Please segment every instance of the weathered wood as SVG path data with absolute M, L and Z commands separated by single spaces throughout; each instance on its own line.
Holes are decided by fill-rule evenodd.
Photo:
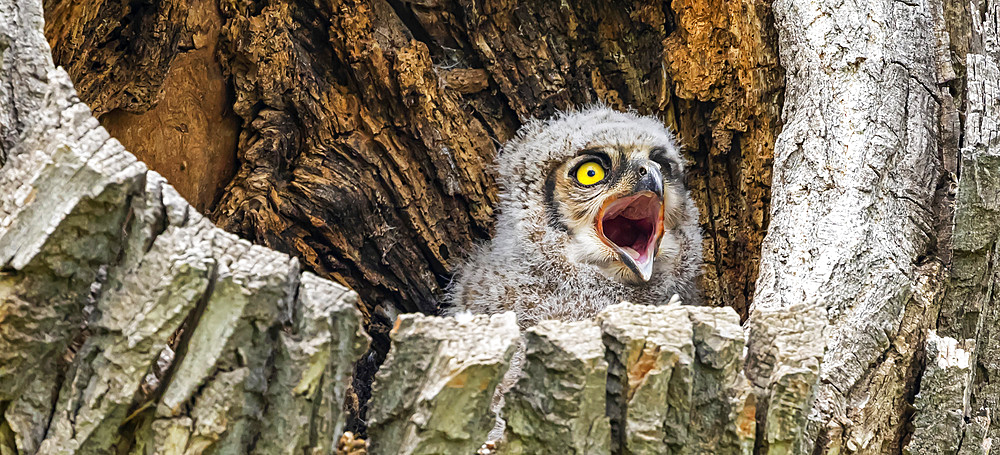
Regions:
M 656 307 L 623 303 L 608 308 L 597 317 L 604 335 L 608 361 L 608 414 L 611 419 L 613 453 L 751 453 L 753 447 L 755 402 L 746 379 L 742 374 L 743 336 L 738 316 L 732 309 L 695 308 L 676 305 Z
M 1000 280 L 996 264 L 1000 254 L 1000 178 L 1000 84 L 1000 34 L 996 22 L 1000 16 L 1000 2 L 984 2 L 981 9 L 986 13 L 972 24 L 973 39 L 966 60 L 966 109 L 954 233 L 954 260 L 947 294 L 943 300 L 937 324 L 939 333 L 962 343 L 974 342 L 972 383 L 964 393 L 970 400 L 963 411 L 964 422 L 954 422 L 959 427 L 941 425 L 921 436 L 929 441 L 939 440 L 957 432 L 961 437 L 960 453 L 979 453 L 1000 435 L 1000 419 L 997 406 L 1000 389 L 990 378 L 1000 374 L 1000 331 L 996 328 L 1000 318 L 995 286 Z M 947 399 L 947 389 L 940 398 L 933 395 L 934 390 L 922 391 L 932 401 Z
M 767 224 L 769 143 L 776 119 L 779 79 L 766 2 L 671 3 L 671 9 L 636 4 L 624 9 L 590 3 L 560 6 L 531 2 L 331 3 L 223 1 L 218 22 L 204 21 L 212 1 L 66 3 L 48 1 L 51 40 L 98 110 L 134 109 L 101 119 L 136 137 L 177 106 L 161 100 L 198 84 L 192 68 L 211 70 L 218 50 L 217 84 L 201 86 L 216 119 L 224 115 L 219 88 L 232 84 L 241 170 L 215 216 L 243 235 L 297 254 L 306 266 L 358 288 L 368 325 L 385 328 L 396 308 L 434 311 L 439 290 L 463 250 L 488 233 L 492 188 L 486 168 L 495 148 L 527 116 L 599 100 L 662 115 L 678 128 L 696 163 L 691 183 L 707 219 L 710 301 L 739 304 L 750 288 L 757 237 Z M 747 452 L 755 442 L 761 453 L 989 453 L 997 433 L 998 320 L 995 298 L 999 89 L 998 2 L 987 0 L 956 9 L 953 2 L 830 5 L 784 0 L 775 3 L 784 65 L 790 70 L 785 129 L 777 144 L 773 217 L 748 336 L 746 378 L 739 372 L 743 338 L 732 312 L 674 307 L 629 309 L 601 320 L 608 364 L 608 417 L 596 411 L 594 392 L 576 394 L 594 418 L 573 415 L 575 428 L 600 428 L 609 416 L 611 444 L 615 451 Z M 365 347 L 352 292 L 298 271 L 294 260 L 213 229 L 154 173 L 149 173 L 101 129 L 48 58 L 38 3 L 0 0 L 0 259 L 4 260 L 0 283 L 0 451 L 173 453 L 330 451 L 344 422 L 341 413 L 350 363 Z M 556 377 L 581 385 L 581 370 L 557 369 L 541 347 L 565 334 L 536 335 L 528 359 L 540 373 L 511 393 L 510 416 L 546 415 L 526 391 Z M 484 433 L 491 425 L 489 380 L 459 421 Z M 952 259 L 949 200 L 959 137 L 963 139 Z M 558 353 L 582 349 L 599 377 L 598 345 L 591 338 Z M 376 406 L 382 429 L 411 423 Z M 433 319 L 414 340 L 458 321 Z M 967 17 L 970 37 L 956 37 L 955 17 Z M 502 376 L 503 356 L 492 356 L 490 378 Z M 511 441 L 528 441 L 526 428 L 511 424 Z M 462 450 L 478 446 L 480 434 L 463 433 Z M 393 369 L 415 358 L 397 350 Z M 469 328 L 461 342 L 480 347 Z M 425 355 L 438 362 L 453 353 Z
M 112 260 L 119 251 L 129 196 L 141 187 L 145 169 L 100 127 L 85 105 L 75 101 L 70 81 L 65 74 L 40 64 L 29 72 L 25 68 L 13 69 L 17 62 L 5 58 L 28 54 L 46 44 L 31 39 L 31 30 L 40 37 L 40 31 L 32 28 L 30 12 L 22 17 L 14 8 L 4 7 L 15 18 L 21 17 L 20 37 L 5 54 L 4 73 L 14 81 L 24 81 L 25 94 L 11 91 L 16 100 L 4 108 L 13 107 L 20 117 L 8 124 L 17 135 L 0 176 L 0 187 L 7 189 L 0 197 L 0 261 L 5 271 L 0 312 L 3 316 L 0 341 L 0 401 L 12 399 L 39 370 L 26 367 L 62 354 L 72 339 L 80 333 L 93 282 L 98 279 L 101 267 Z M 20 115 L 20 107 L 35 109 Z
M 221 66 L 215 57 L 223 23 L 216 0 L 176 0 L 149 2 L 111 1 L 67 1 L 45 0 L 46 35 L 53 48 L 55 61 L 70 73 L 82 98 L 109 132 L 151 168 L 162 174 L 201 212 L 209 210 L 217 197 L 217 193 L 234 175 L 236 160 L 236 145 L 239 128 Z
M 748 323 L 748 352 L 746 362 L 746 373 L 753 385 L 757 396 L 756 423 L 756 437 L 759 451 L 754 453 L 771 454 L 793 454 L 810 453 L 814 442 L 808 437 L 807 424 L 827 342 L 825 310 L 813 305 L 800 304 L 780 309 L 756 309 Z
M 0 94 L 0 111 L 18 115 L 4 126 L 4 137 L 12 137 L 0 177 L 0 251 L 4 272 L 0 288 L 0 357 L 0 449 L 5 453 L 107 453 L 111 451 L 146 453 L 246 452 L 251 446 L 264 453 L 298 453 L 302 448 L 333 447 L 336 433 L 344 427 L 343 406 L 354 360 L 368 348 L 353 291 L 310 275 L 300 285 L 297 261 L 283 254 L 253 245 L 211 225 L 156 174 L 149 172 L 98 124 L 88 107 L 77 98 L 66 73 L 53 67 L 41 31 L 41 9 L 32 2 L 0 2 L 4 49 L 3 80 L 18 87 Z M 280 416 L 299 412 L 305 418 L 289 425 L 299 434 L 291 438 Z
M 726 453 L 750 455 L 753 451 L 756 429 L 756 420 L 757 399 L 744 372 L 746 335 L 739 323 L 739 316 L 731 308 L 687 308 L 690 321 L 693 327 L 693 343 L 695 348 L 694 379 L 690 428 L 691 439 L 688 444 L 690 453 Z
M 555 321 L 543 321 L 525 332 L 525 357 L 519 380 L 505 397 L 503 412 L 507 425 L 506 440 L 502 442 L 498 454 L 610 454 L 610 424 L 606 414 L 607 362 L 600 328 L 592 321 L 565 322 Z
M 112 441 L 121 423 L 125 420 L 150 368 L 169 344 L 169 340 L 208 290 L 214 265 L 209 256 L 211 225 L 206 222 L 182 228 L 171 227 L 157 237 L 150 250 L 136 267 L 110 278 L 94 309 L 101 318 L 87 325 L 91 334 L 77 353 L 61 392 L 52 420 L 39 450 L 43 453 L 55 453 L 99 451 Z
M 948 455 L 957 454 L 962 441 L 968 397 L 966 394 L 970 387 L 973 375 L 973 364 L 974 339 L 961 343 L 952 338 L 940 337 L 932 331 L 926 339 L 926 365 L 921 381 L 921 391 L 915 399 L 914 431 L 903 453 L 908 454 L 933 454 Z
M 27 127 L 38 122 L 37 116 L 45 116 L 49 111 L 40 109 L 47 101 L 44 96 L 48 91 L 47 86 L 50 82 L 46 76 L 53 63 L 51 52 L 46 52 L 45 38 L 41 31 L 42 9 L 38 2 L 5 2 L 0 5 L 0 73 L 6 83 L 0 85 L 0 159 L 0 167 L 4 164 L 13 147 L 20 141 L 20 136 Z
M 309 273 L 303 273 L 297 293 L 298 303 L 293 310 L 290 330 L 279 332 L 280 343 L 275 356 L 275 372 L 270 376 L 266 397 L 268 406 L 262 417 L 260 440 L 255 447 L 256 453 L 265 454 L 332 453 L 345 426 L 343 403 L 352 380 L 354 361 L 362 356 L 367 349 L 368 336 L 364 333 L 357 308 L 357 294 Z
M 366 348 L 355 294 L 309 274 L 300 277 L 295 259 L 249 243 L 213 227 L 155 173 L 149 173 L 101 129 L 73 93 L 64 73 L 50 69 L 43 120 L 20 133 L 0 179 L 19 191 L 6 192 L 4 226 L 0 234 L 14 278 L 26 276 L 17 267 L 72 264 L 81 282 L 65 313 L 75 324 L 51 331 L 66 343 L 80 335 L 71 355 L 61 357 L 48 345 L 49 370 L 33 379 L 26 369 L 2 372 L 0 383 L 13 384 L 1 400 L 0 447 L 45 453 L 189 453 L 222 452 L 298 453 L 304 450 L 330 451 L 344 423 L 340 416 L 352 362 Z M 605 313 L 601 329 L 589 322 L 540 326 L 529 337 L 528 372 L 544 370 L 551 381 L 578 378 L 583 391 L 568 399 L 585 413 L 572 413 L 574 429 L 588 429 L 589 435 L 570 431 L 581 451 L 608 450 L 612 434 L 605 411 L 607 357 L 632 369 L 637 343 L 647 338 L 663 346 L 663 370 L 653 374 L 618 373 L 633 383 L 638 399 L 619 386 L 615 400 L 629 404 L 621 424 L 644 427 L 663 438 L 643 441 L 644 435 L 622 436 L 650 450 L 688 445 L 697 451 L 749 449 L 746 415 L 752 406 L 741 371 L 742 336 L 735 313 L 728 309 L 626 306 L 622 314 Z M 513 314 L 458 320 L 404 314 L 397 322 L 395 347 L 380 376 L 372 409 L 373 452 L 475 451 L 493 425 L 492 394 L 517 346 L 519 333 Z M 521 417 L 544 408 L 526 406 L 536 385 L 526 382 L 511 395 L 512 432 L 521 436 L 544 427 L 522 425 Z M 47 248 L 53 241 L 63 246 L 71 241 L 61 232 L 90 233 L 79 225 L 97 232 L 73 238 L 75 250 Z M 582 359 L 591 369 L 555 368 L 558 344 L 568 366 Z M 21 359 L 38 346 L 14 344 L 4 353 Z M 117 188 L 114 199 L 95 205 L 85 196 L 108 193 L 107 188 Z M 632 347 L 628 353 L 605 354 L 604 341 Z M 95 154 L 95 160 L 73 159 L 76 150 Z M 95 258 L 69 256 L 66 251 L 99 253 Z M 642 334 L 646 322 L 658 327 L 654 335 Z M 554 342 L 567 334 L 580 343 Z M 565 448 L 535 438 L 553 451 Z M 38 203 L 51 204 L 56 210 L 42 210 Z M 105 148 L 89 147 L 96 137 Z M 591 330 L 564 331 L 580 325 Z M 117 243 L 102 239 L 114 233 Z
M 485 440 L 495 421 L 491 408 L 495 389 L 500 382 L 518 345 L 519 330 L 513 312 L 490 316 L 482 315 L 461 319 L 429 317 L 416 314 L 400 315 L 392 332 L 393 348 L 376 377 L 370 411 L 369 433 L 374 454 L 411 454 L 474 453 Z
M 621 304 L 610 307 L 598 316 L 609 353 L 608 408 L 612 426 L 612 453 L 642 453 L 679 452 L 688 440 L 688 422 L 691 411 L 692 387 L 692 365 L 694 360 L 693 331 L 689 324 L 674 324 L 678 320 L 684 321 L 687 317 L 686 311 L 678 306 L 663 308 Z

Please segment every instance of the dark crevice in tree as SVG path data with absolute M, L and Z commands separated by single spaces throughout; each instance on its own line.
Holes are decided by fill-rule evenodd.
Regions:
M 440 55 L 443 50 L 430 35 L 417 18 L 413 11 L 408 5 L 404 5 L 401 0 L 385 0 L 392 9 L 401 23 L 405 25 L 405 29 L 411 38 L 426 44 L 433 55 Z
M 903 448 L 909 444 L 912 438 L 915 429 L 913 420 L 916 414 L 916 410 L 914 404 L 921 388 L 921 382 L 927 361 L 924 340 L 921 340 L 917 350 L 914 354 L 914 358 L 906 372 L 907 383 L 906 392 L 904 399 L 907 405 L 902 413 L 901 418 L 904 423 L 898 428 L 898 432 L 894 439 L 899 442 L 894 453 L 901 455 L 903 454 Z

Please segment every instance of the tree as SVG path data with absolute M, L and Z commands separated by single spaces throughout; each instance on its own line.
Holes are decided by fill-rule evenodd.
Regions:
M 225 230 L 298 258 L 303 267 L 355 290 L 374 353 L 359 364 L 360 385 L 366 384 L 389 347 L 387 331 L 397 312 L 434 313 L 450 273 L 474 242 L 488 237 L 495 193 L 488 163 L 525 118 L 598 101 L 657 115 L 676 129 L 694 165 L 689 184 L 701 208 L 707 260 L 704 289 L 711 304 L 734 307 L 749 324 L 792 307 L 823 311 L 828 339 L 799 451 L 852 452 L 976 453 L 992 436 L 994 320 L 992 289 L 995 239 L 998 91 L 996 2 L 912 4 L 886 1 L 863 6 L 784 1 L 551 4 L 547 2 L 255 2 L 198 0 L 81 2 L 45 1 L 44 30 L 55 63 L 66 68 L 80 96 L 107 130 Z M 0 147 L 7 168 L 28 146 L 31 112 L 45 103 L 33 95 L 52 91 L 31 85 L 49 70 L 44 46 L 31 33 L 41 11 L 30 2 L 0 5 L 11 27 L 3 34 L 5 89 L 0 89 Z M 110 239 L 134 212 L 135 168 L 114 169 L 100 204 L 122 207 L 100 232 Z M 79 294 L 80 315 L 48 325 L 18 327 L 14 334 L 46 329 L 75 334 L 86 350 L 86 295 Z M 199 331 L 179 319 L 161 334 L 174 347 L 187 346 Z M 87 259 L 93 272 L 71 275 L 85 284 L 116 273 L 98 265 L 115 262 L 99 255 Z M 60 377 L 33 382 L 32 403 L 52 402 Z M 265 346 L 272 332 L 246 329 L 251 346 Z M 237 282 L 252 289 L 261 271 L 249 267 Z M 0 397 L 0 407 L 13 416 L 13 394 Z M 3 392 L 24 391 L 26 384 L 13 380 Z M 24 272 L 15 253 L 5 267 Z M 219 273 L 216 266 L 202 266 L 207 277 Z

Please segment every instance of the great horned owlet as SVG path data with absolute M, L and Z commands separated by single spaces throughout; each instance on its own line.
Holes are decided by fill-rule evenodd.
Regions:
M 547 121 L 530 121 L 504 147 L 498 158 L 500 194 L 494 239 L 474 253 L 452 282 L 449 312 L 493 313 L 514 310 L 522 327 L 544 319 L 578 320 L 591 317 L 607 306 L 624 301 L 641 304 L 666 304 L 676 293 L 684 303 L 701 303 L 695 282 L 702 265 L 701 240 L 697 210 L 683 182 L 684 166 L 672 134 L 655 118 L 614 111 L 605 107 L 594 107 L 579 112 L 563 113 Z

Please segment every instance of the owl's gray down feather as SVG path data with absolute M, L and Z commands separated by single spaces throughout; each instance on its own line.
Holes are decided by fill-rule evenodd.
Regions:
M 655 118 L 619 112 L 600 105 L 576 112 L 562 113 L 546 121 L 531 120 L 504 147 L 497 160 L 500 195 L 494 238 L 473 252 L 465 265 L 460 267 L 450 289 L 448 315 L 465 311 L 489 314 L 514 310 L 523 328 L 545 319 L 579 320 L 592 317 L 607 306 L 624 301 L 640 304 L 665 304 L 676 293 L 684 304 L 700 304 L 700 297 L 696 284 L 702 265 L 702 240 L 698 223 L 698 211 L 683 183 L 684 166 L 672 133 Z M 653 270 L 648 282 L 635 283 L 608 272 L 608 264 L 594 262 L 592 250 L 604 248 L 585 224 L 574 225 L 563 218 L 588 209 L 570 196 L 562 200 L 552 194 L 553 172 L 585 150 L 605 150 L 639 154 L 650 149 L 658 150 L 671 165 L 670 173 L 663 175 L 664 227 L 658 250 L 653 259 Z M 578 191 L 569 184 L 566 191 Z

